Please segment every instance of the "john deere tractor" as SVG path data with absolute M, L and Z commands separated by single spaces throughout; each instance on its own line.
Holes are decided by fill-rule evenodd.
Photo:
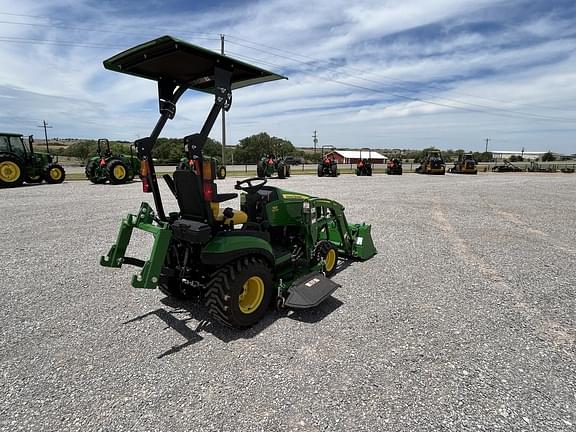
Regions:
M 357 176 L 372 176 L 371 150 L 368 148 L 364 148 L 359 151 L 359 160 L 355 171 Z M 368 156 L 366 159 L 366 152 Z
M 321 146 L 321 161 L 318 165 L 317 170 L 318 177 L 328 176 L 333 177 L 338 176 L 338 166 L 336 158 L 334 156 L 335 147 L 331 146 Z
M 164 36 L 125 51 L 105 61 L 104 68 L 158 81 L 160 117 L 150 136 L 136 141 L 137 153 L 140 160 L 143 190 L 152 193 L 155 209 L 144 201 L 136 214 L 128 214 L 122 222 L 116 242 L 100 261 L 102 266 L 118 268 L 127 263 L 142 268 L 132 278 L 132 287 L 148 289 L 158 289 L 168 296 L 196 300 L 203 303 L 213 318 L 227 325 L 240 328 L 249 326 L 261 319 L 271 303 L 280 308 L 305 308 L 317 306 L 339 286 L 328 278 L 336 269 L 339 255 L 362 260 L 372 257 L 376 252 L 372 241 L 370 224 L 348 224 L 344 215 L 344 208 L 338 202 L 268 186 L 266 178 L 251 178 L 237 182 L 235 188 L 241 192 L 239 211 L 228 207 L 221 208 L 221 204 L 237 197 L 236 193 L 218 193 L 216 182 L 216 165 L 213 160 L 204 158 L 202 151 L 212 127 L 222 109 L 230 110 L 233 89 L 285 78 L 276 74 L 170 37 Z M 192 169 L 178 170 L 162 177 L 178 202 L 178 209 L 165 213 L 151 154 L 157 139 L 166 122 L 174 117 L 178 99 L 189 89 L 215 94 L 214 103 L 200 132 L 188 135 L 184 139 Z M 150 257 L 146 260 L 125 256 L 134 229 L 146 231 L 155 236 Z
M 222 180 L 226 178 L 227 172 L 226 166 L 220 162 L 221 161 L 217 158 L 212 157 L 216 165 L 216 179 Z M 189 160 L 187 156 L 182 158 L 181 158 L 179 163 L 177 167 L 179 169 L 193 169 L 194 161 Z
M 422 161 L 420 166 L 416 168 L 415 172 L 423 174 L 431 174 L 444 175 L 446 170 L 445 167 L 445 163 L 443 159 L 440 151 L 429 151 Z
M 50 154 L 48 147 L 46 153 L 35 152 L 33 143 L 34 141 L 32 136 L 28 136 L 28 143 L 25 143 L 22 134 L 0 133 L 0 187 L 14 187 L 21 186 L 23 182 L 30 183 L 39 183 L 44 180 L 48 183 L 54 184 L 63 182 L 65 178 L 65 171 L 63 167 L 57 163 L 57 158 Z
M 274 154 L 270 154 L 266 156 L 261 158 L 257 165 L 257 176 L 261 178 L 270 177 L 277 173 L 278 178 L 282 179 L 290 177 L 291 174 L 290 169 L 290 165 L 285 162 L 284 158 L 277 158 Z
M 86 165 L 85 172 L 87 178 L 93 183 L 98 184 L 102 184 L 108 181 L 112 184 L 118 185 L 132 181 L 136 173 L 138 173 L 140 168 L 140 162 L 133 154 L 131 145 L 129 155 L 119 154 L 121 153 L 113 154 L 108 139 L 99 139 L 97 143 L 97 154 L 89 159 Z
M 454 163 L 454 167 L 449 169 L 449 173 L 462 174 L 477 174 L 477 164 L 472 154 L 465 154 L 459 156 L 458 160 Z

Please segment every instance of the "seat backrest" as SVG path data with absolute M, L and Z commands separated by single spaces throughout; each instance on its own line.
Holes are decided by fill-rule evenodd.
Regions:
M 193 172 L 188 170 L 176 170 L 173 175 L 175 190 L 180 212 L 182 218 L 204 222 L 213 225 L 213 216 L 208 204 L 203 197 L 200 178 Z

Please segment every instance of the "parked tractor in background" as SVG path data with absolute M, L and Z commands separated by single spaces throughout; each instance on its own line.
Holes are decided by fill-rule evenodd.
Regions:
M 214 161 L 216 168 L 216 179 L 222 180 L 226 178 L 227 172 L 226 166 L 222 164 L 218 158 L 211 157 L 209 159 Z M 190 169 L 193 165 L 193 161 L 189 160 L 187 157 L 183 157 L 180 161 L 177 167 L 179 169 Z M 209 158 L 204 158 L 207 159 Z
M 15 187 L 20 186 L 25 182 L 29 184 L 39 183 L 43 181 L 52 184 L 62 183 L 65 178 L 65 170 L 58 162 L 56 157 L 51 154 L 47 145 L 46 153 L 36 152 L 33 144 L 34 142 L 32 134 L 28 138 L 28 143 L 25 143 L 22 134 L 4 133 L 0 133 L 0 187 Z
M 286 191 L 266 185 L 267 178 L 252 178 L 237 182 L 235 188 L 242 192 L 239 210 L 220 208 L 220 203 L 236 198 L 236 193 L 219 194 L 215 180 L 215 161 L 203 157 L 202 150 L 219 113 L 230 108 L 232 100 L 232 89 L 279 79 L 284 77 L 170 37 L 165 36 L 128 50 L 105 61 L 103 65 L 108 69 L 157 81 L 160 101 L 160 117 L 150 136 L 137 141 L 138 156 L 142 163 L 142 190 L 152 192 L 156 209 L 143 202 L 137 214 L 130 214 L 122 221 L 116 242 L 100 260 L 101 266 L 119 268 L 126 263 L 143 269 L 131 279 L 135 288 L 159 289 L 168 296 L 203 302 L 212 318 L 229 326 L 243 328 L 257 323 L 274 303 L 277 308 L 311 308 L 326 300 L 339 285 L 327 278 L 336 271 L 339 254 L 354 259 L 367 260 L 376 253 L 372 240 L 370 225 L 347 223 L 342 205 L 334 201 Z M 162 177 L 178 202 L 178 210 L 165 213 L 152 157 L 153 148 L 166 121 L 174 117 L 177 101 L 189 88 L 215 94 L 213 105 L 199 133 L 188 135 L 183 139 L 193 166 Z M 150 258 L 145 261 L 125 255 L 134 229 L 146 231 L 154 235 Z
M 335 147 L 331 146 L 321 146 L 321 161 L 318 165 L 317 170 L 318 177 L 328 176 L 331 177 L 336 177 L 338 174 L 338 164 L 336 159 L 334 155 Z
M 357 176 L 372 176 L 371 148 L 364 148 L 359 150 L 359 160 L 355 172 Z M 366 159 L 366 150 L 369 156 Z
M 276 173 L 279 179 L 284 179 L 290 177 L 291 173 L 291 166 L 285 162 L 284 158 L 277 158 L 274 154 L 270 154 L 261 158 L 257 165 L 257 176 L 260 178 L 271 177 Z
M 445 163 L 443 159 L 440 151 L 429 151 L 422 161 L 420 166 L 416 168 L 415 172 L 421 174 L 444 175 L 446 170 L 445 169 Z
M 110 147 L 110 143 L 108 139 L 99 139 L 97 143 L 97 154 L 89 159 L 85 168 L 85 175 L 92 183 L 101 184 L 108 182 L 117 185 L 126 183 L 132 181 L 135 175 L 139 172 L 140 164 L 138 158 L 133 155 L 132 146 L 130 146 L 130 154 L 128 155 L 118 153 L 114 155 Z
M 386 171 L 387 175 L 402 175 L 403 170 L 402 167 L 402 161 L 400 158 L 392 157 L 387 162 L 387 166 Z
M 465 154 L 459 156 L 457 161 L 454 162 L 454 167 L 451 167 L 448 171 L 449 173 L 462 174 L 477 174 L 477 163 L 472 154 Z

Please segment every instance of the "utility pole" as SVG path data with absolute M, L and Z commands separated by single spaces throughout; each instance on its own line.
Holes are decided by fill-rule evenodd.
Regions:
M 225 165 L 225 156 L 226 136 L 225 115 L 225 108 L 223 107 L 221 112 L 222 116 L 222 165 Z M 224 40 L 225 36 L 224 34 L 220 34 L 221 44 L 221 55 L 224 55 Z
M 490 138 L 486 138 L 485 143 L 486 141 L 485 149 L 485 153 L 489 152 L 488 151 L 488 145 L 490 140 L 491 140 Z
M 47 152 L 49 152 L 48 143 L 47 132 L 47 128 L 52 128 L 52 126 L 49 126 L 44 119 L 42 125 L 38 125 L 37 127 L 43 128 L 45 133 L 45 141 Z
M 314 154 L 316 154 L 316 148 L 318 141 L 317 136 L 317 132 L 315 129 L 313 137 L 314 149 Z

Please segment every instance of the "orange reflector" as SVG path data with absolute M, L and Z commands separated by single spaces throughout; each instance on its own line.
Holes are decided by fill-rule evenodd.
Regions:
M 141 161 L 140 171 L 140 175 L 143 177 L 147 177 L 149 170 L 149 162 L 146 160 L 142 160 L 144 161 Z

